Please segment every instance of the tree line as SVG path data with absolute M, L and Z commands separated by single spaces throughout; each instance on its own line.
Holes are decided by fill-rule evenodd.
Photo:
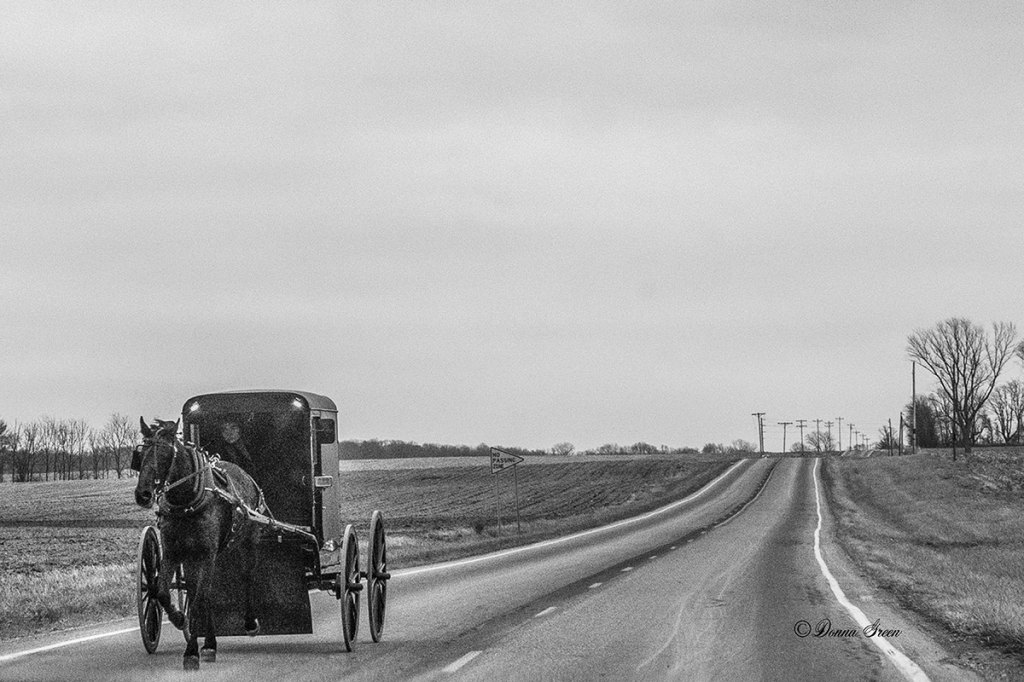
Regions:
M 1024 435 L 1024 384 L 1018 379 L 998 383 L 1014 358 L 1024 364 L 1024 346 L 1013 323 L 994 322 L 990 331 L 966 318 L 948 318 L 929 328 L 917 330 L 909 336 L 906 351 L 909 358 L 922 365 L 936 380 L 938 388 L 932 393 L 916 397 L 905 409 L 904 420 L 914 427 L 908 437 L 920 447 L 952 447 L 954 460 L 958 446 L 968 455 L 975 444 L 1020 444 Z
M 398 440 L 387 440 L 372 439 L 368 440 L 346 440 L 340 442 L 340 458 L 344 460 L 442 457 L 489 456 L 491 447 L 483 443 L 476 446 L 458 445 L 450 445 L 427 443 L 423 444 Z M 547 454 L 545 450 L 534 450 L 514 447 L 500 446 L 502 450 L 520 456 L 533 456 Z
M 131 474 L 129 467 L 132 450 L 138 439 L 138 424 L 125 415 L 113 414 L 103 427 L 96 429 L 81 419 L 58 419 L 46 417 L 26 423 L 16 422 L 9 424 L 0 419 L 0 481 L 23 482 L 37 481 L 108 478 L 114 476 L 121 478 Z
M 490 456 L 490 445 L 484 444 L 473 446 L 461 445 L 423 444 L 398 440 L 348 440 L 340 442 L 340 457 L 347 460 L 362 459 L 381 459 L 427 457 Z M 547 449 L 531 449 L 509 446 L 494 446 L 506 452 L 523 457 L 547 455 L 567 456 L 597 454 L 604 455 L 648 454 L 659 453 L 677 454 L 682 453 L 697 453 L 696 449 L 687 447 L 673 448 L 663 445 L 659 447 L 645 442 L 639 442 L 626 446 L 610 443 L 592 449 L 577 450 L 573 444 L 568 442 L 560 442 Z

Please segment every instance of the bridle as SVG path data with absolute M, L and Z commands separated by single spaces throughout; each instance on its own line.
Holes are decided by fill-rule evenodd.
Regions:
M 213 484 L 207 477 L 214 466 L 214 461 L 209 458 L 204 451 L 194 446 L 190 447 L 182 445 L 176 439 L 172 442 L 162 441 L 156 437 L 147 437 L 133 450 L 132 469 L 140 472 L 147 455 L 155 457 L 156 449 L 162 445 L 171 448 L 172 452 L 171 458 L 166 470 L 161 474 L 155 471 L 154 482 L 154 492 L 159 508 L 158 515 L 186 516 L 196 513 L 210 501 L 208 493 Z M 195 493 L 189 502 L 182 504 L 171 503 L 167 496 L 167 492 L 199 477 L 205 479 L 195 486 Z M 193 471 L 167 485 L 167 479 L 181 450 L 192 456 Z

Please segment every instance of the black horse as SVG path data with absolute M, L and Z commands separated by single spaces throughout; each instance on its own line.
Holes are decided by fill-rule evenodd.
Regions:
M 215 662 L 217 647 L 211 593 L 217 556 L 228 549 L 241 552 L 246 596 L 244 628 L 247 634 L 255 636 L 260 628 L 253 609 L 252 572 L 256 565 L 259 527 L 248 521 L 245 508 L 268 514 L 261 490 L 242 468 L 228 462 L 211 462 L 204 451 L 190 444 L 186 446 L 177 436 L 178 423 L 157 420 L 151 427 L 140 418 L 143 443 L 137 450 L 139 478 L 135 491 L 136 502 L 145 509 L 158 502 L 158 526 L 163 544 L 164 554 L 159 576 L 158 599 L 174 626 L 184 631 L 186 642 L 183 664 L 185 670 L 197 670 L 202 661 Z M 181 565 L 188 589 L 187 617 L 172 601 L 170 595 L 171 580 L 177 565 Z M 200 657 L 197 626 L 202 623 L 205 637 Z

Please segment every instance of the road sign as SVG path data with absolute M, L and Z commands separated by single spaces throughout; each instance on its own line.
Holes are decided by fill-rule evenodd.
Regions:
M 498 534 L 501 535 L 500 491 L 499 478 L 497 474 L 506 469 L 511 468 L 514 476 L 517 525 L 517 532 L 521 533 L 521 526 L 519 510 L 518 477 L 516 465 L 524 460 L 524 458 L 501 450 L 497 448 L 491 447 L 491 469 L 495 483 L 495 499 L 498 524 Z
M 524 460 L 524 458 L 501 450 L 497 448 L 490 447 L 491 459 L 490 461 L 492 474 L 496 474 L 505 469 L 516 465 Z

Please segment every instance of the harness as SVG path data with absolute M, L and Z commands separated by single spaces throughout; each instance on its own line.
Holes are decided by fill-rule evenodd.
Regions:
M 220 460 L 194 445 L 182 445 L 176 440 L 168 444 L 172 449 L 172 458 L 168 470 L 168 475 L 180 451 L 184 450 L 192 459 L 193 472 L 166 486 L 162 480 L 157 483 L 155 491 L 158 502 L 157 517 L 186 518 L 198 514 L 217 497 L 232 507 L 232 527 L 219 550 L 225 551 L 234 545 L 240 529 L 254 515 L 273 517 L 266 502 L 262 488 L 253 482 L 259 495 L 256 508 L 249 506 L 238 492 L 234 483 L 223 469 L 218 466 Z M 193 496 L 186 504 L 171 503 L 167 496 L 169 491 L 197 478 L 200 479 Z

